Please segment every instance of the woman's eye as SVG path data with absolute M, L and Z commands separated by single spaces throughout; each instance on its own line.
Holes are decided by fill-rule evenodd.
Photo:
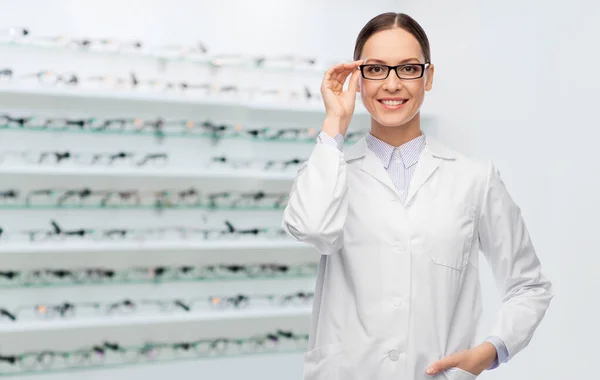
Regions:
M 418 69 L 418 67 L 414 65 L 406 65 L 402 67 L 402 71 L 408 73 L 412 73 L 417 71 Z
M 374 74 L 378 74 L 384 72 L 384 67 L 382 66 L 372 66 L 370 67 L 369 68 L 369 72 L 370 72 Z

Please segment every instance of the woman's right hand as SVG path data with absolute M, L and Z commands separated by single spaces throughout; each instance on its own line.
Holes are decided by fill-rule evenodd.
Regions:
M 362 61 L 361 59 L 350 63 L 344 63 L 333 66 L 325 73 L 321 88 L 321 93 L 325 104 L 326 112 L 326 118 L 330 120 L 336 120 L 339 124 L 339 131 L 335 132 L 345 135 L 347 129 L 355 109 L 356 95 L 358 91 L 358 82 L 361 74 L 358 68 Z M 350 79 L 348 89 L 344 90 L 343 86 L 350 74 Z M 326 131 L 331 134 L 335 131 Z

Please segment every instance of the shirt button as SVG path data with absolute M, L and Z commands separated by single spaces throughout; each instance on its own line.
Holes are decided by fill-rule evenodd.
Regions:
M 392 351 L 389 351 L 388 355 L 391 361 L 397 361 L 399 359 L 399 355 L 398 351 L 394 350 L 390 350 Z

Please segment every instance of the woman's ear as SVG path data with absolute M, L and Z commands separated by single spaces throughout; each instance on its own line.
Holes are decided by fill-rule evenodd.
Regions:
M 430 91 L 432 87 L 432 85 L 434 74 L 434 65 L 432 64 L 430 64 L 427 69 L 426 76 L 427 74 L 425 88 L 426 91 Z

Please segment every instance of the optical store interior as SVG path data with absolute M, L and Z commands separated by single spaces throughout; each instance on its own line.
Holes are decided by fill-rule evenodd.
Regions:
M 374 1 L 265 0 L 217 2 L 182 0 L 83 1 L 65 0 L 0 0 L 0 376 L 17 380 L 256 379 L 264 380 L 301 379 L 320 254 L 311 246 L 293 241 L 282 229 L 282 215 L 296 172 L 312 151 L 325 116 L 320 90 L 324 72 L 334 64 L 351 61 L 357 33 L 370 18 L 387 11 L 408 13 L 422 24 L 430 37 L 437 78 L 420 112 L 423 132 L 466 154 L 494 159 L 527 217 L 550 277 L 560 286 L 563 263 L 552 261 L 549 251 L 561 249 L 545 237 L 563 229 L 539 212 L 547 185 L 534 180 L 523 162 L 542 166 L 554 159 L 556 171 L 567 166 L 549 148 L 534 156 L 527 147 L 538 133 L 561 122 L 552 116 L 556 88 L 539 79 L 573 56 L 582 56 L 576 41 L 558 51 L 539 41 L 543 33 L 556 33 L 554 19 L 562 10 L 548 4 L 551 16 L 539 16 L 537 5 L 508 2 Z M 488 379 L 583 378 L 561 374 L 551 352 L 557 340 L 574 347 L 576 334 L 555 335 L 560 317 L 547 318 L 525 359 L 481 376 Z M 481 266 L 484 293 L 481 339 L 493 324 L 499 302 L 488 266 Z M 356 110 L 344 142 L 348 147 L 369 132 L 370 118 L 358 94 Z M 519 65 L 507 55 L 531 62 L 550 58 L 559 60 L 542 70 L 537 65 Z M 580 94 L 590 89 L 575 80 L 563 85 Z M 591 139 L 578 142 L 592 150 Z M 507 23 L 513 25 L 507 35 L 501 32 Z M 579 303 L 577 298 L 555 301 Z

